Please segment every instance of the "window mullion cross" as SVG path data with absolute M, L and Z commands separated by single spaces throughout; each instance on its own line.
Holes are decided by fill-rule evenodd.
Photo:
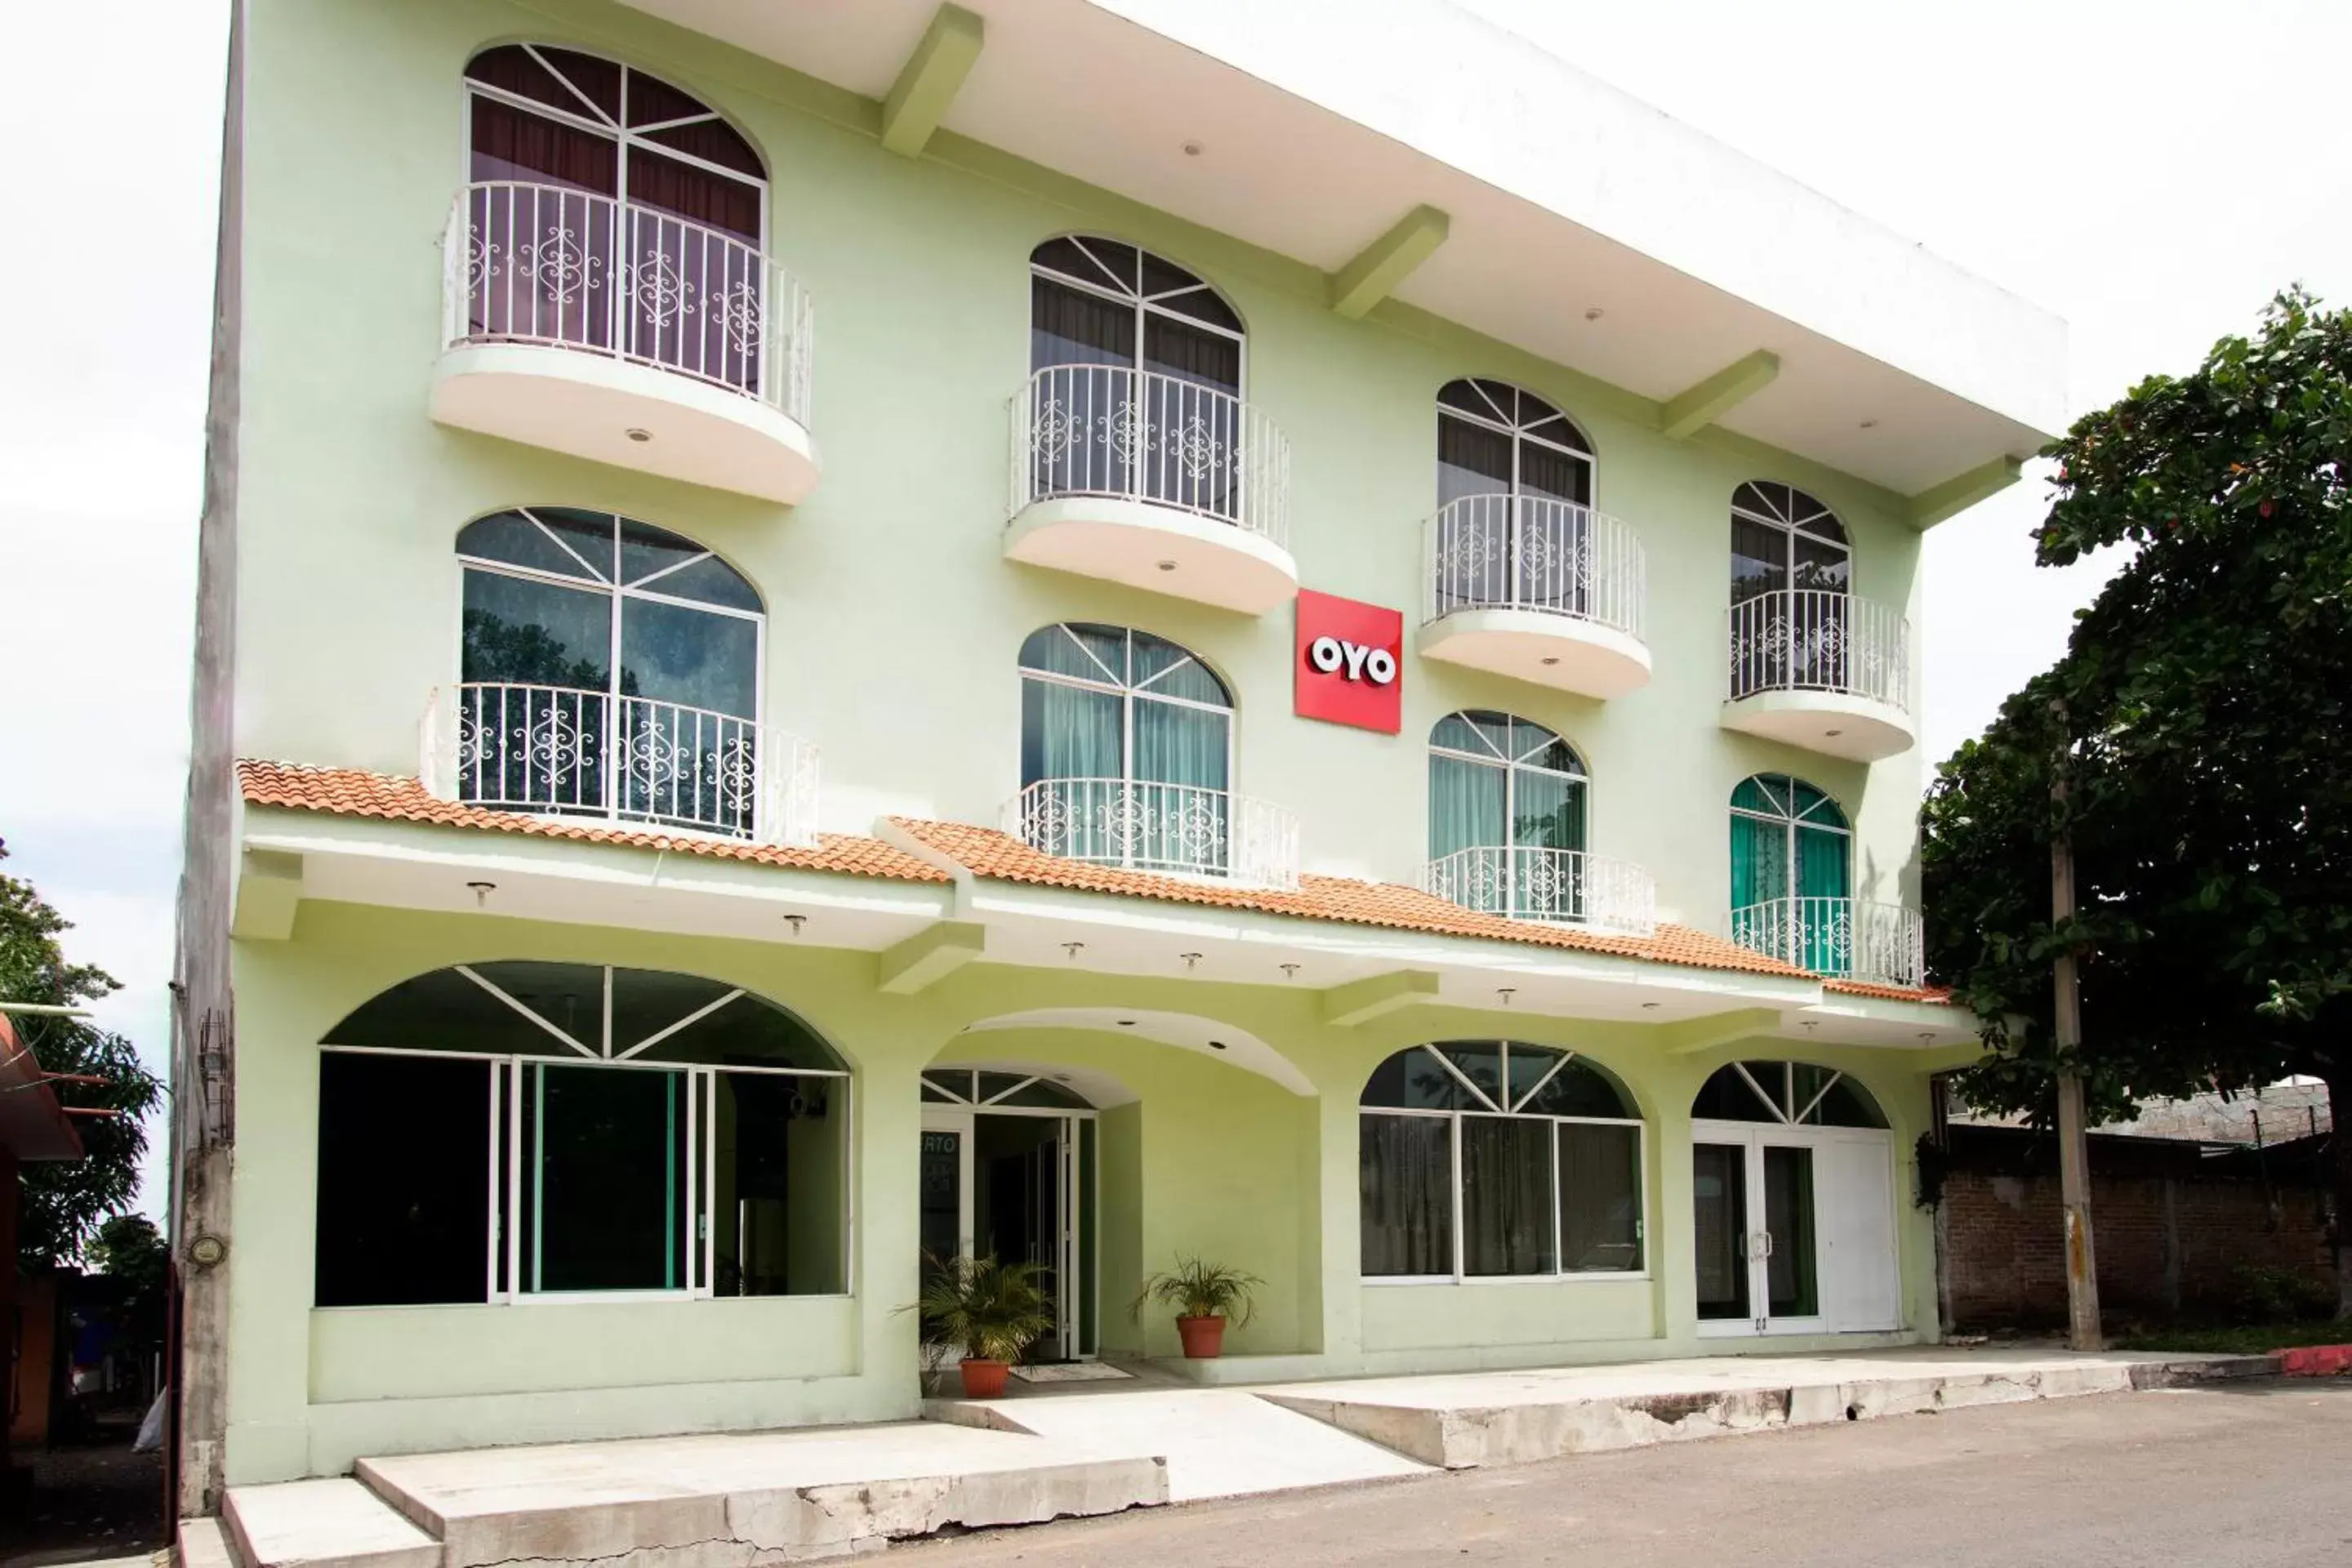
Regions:
M 1823 1101 L 1830 1091 L 1843 1079 L 1842 1071 L 1832 1071 L 1821 1089 L 1793 1119 L 1795 1124 L 1802 1124 Z
M 1448 1074 L 1474 1097 L 1481 1108 L 1492 1111 L 1500 1110 L 1490 1098 L 1473 1082 L 1442 1052 L 1432 1047 L 1425 1046 L 1421 1047 L 1439 1061 Z
M 571 1034 L 542 1016 L 468 966 L 461 964 L 455 966 L 458 973 L 582 1057 L 595 1058 L 599 1054 L 573 1037 Z
M 1772 1114 L 1774 1121 L 1785 1123 L 1788 1120 L 1785 1108 L 1763 1089 L 1748 1071 L 1745 1063 L 1734 1062 L 1733 1066 L 1738 1074 Z

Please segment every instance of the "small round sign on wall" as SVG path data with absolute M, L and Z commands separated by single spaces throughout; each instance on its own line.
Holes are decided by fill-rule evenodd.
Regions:
M 1401 731 L 1402 612 L 1303 589 L 1296 599 L 1295 710 L 1299 716 L 1393 734 Z

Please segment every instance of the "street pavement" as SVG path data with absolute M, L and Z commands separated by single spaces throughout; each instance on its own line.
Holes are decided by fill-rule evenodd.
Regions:
M 2200 1389 L 2078 1397 L 1721 1438 L 1301 1493 L 1150 1510 L 925 1542 L 892 1552 L 910 1568 L 1082 1565 L 1123 1568 L 1319 1568 L 1326 1564 L 1567 1564 L 1899 1568 L 2033 1565 L 2069 1568 L 2352 1564 L 2352 1381 L 2257 1380 Z

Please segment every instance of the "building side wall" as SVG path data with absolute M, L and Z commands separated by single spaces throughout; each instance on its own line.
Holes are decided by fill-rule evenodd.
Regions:
M 485 511 L 532 501 L 618 511 L 688 535 L 742 568 L 767 598 L 766 717 L 822 747 L 827 826 L 863 832 L 882 811 L 990 823 L 1019 785 L 1017 648 L 1029 631 L 1064 618 L 1129 624 L 1178 640 L 1223 673 L 1237 695 L 1234 787 L 1299 812 L 1307 868 L 1409 882 L 1426 853 L 1426 738 L 1436 719 L 1463 706 L 1508 710 L 1556 728 L 1582 752 L 1593 773 L 1588 847 L 1653 869 L 1666 917 L 1721 930 L 1729 891 L 1724 808 L 1735 783 L 1753 771 L 1791 771 L 1829 790 L 1856 822 L 1855 895 L 1896 902 L 1914 889 L 1917 753 L 1865 767 L 1722 731 L 1730 492 L 1749 478 L 1793 481 L 1838 509 L 1855 542 L 1855 592 L 1916 614 L 1918 540 L 1882 490 L 1717 431 L 1667 442 L 1644 400 L 1401 307 L 1353 322 L 1328 310 L 1320 273 L 949 136 L 911 163 L 878 149 L 869 104 L 620 7 L 576 1 L 418 0 L 392 11 L 357 0 L 257 0 L 249 88 L 237 748 L 247 755 L 414 773 L 427 691 L 457 675 L 457 531 Z M 1028 254 L 1042 238 L 1074 230 L 1136 241 L 1216 283 L 1248 324 L 1246 393 L 1291 439 L 1290 542 L 1306 585 L 1420 614 L 1423 520 L 1434 505 L 1435 392 L 1465 374 L 1515 381 L 1559 405 L 1596 447 L 1598 504 L 1635 527 L 1646 545 L 1652 684 L 1607 705 L 1406 657 L 1402 734 L 1390 737 L 1294 717 L 1290 615 L 1250 618 L 1004 562 L 1009 398 L 1028 374 Z M 554 40 L 622 58 L 704 96 L 743 127 L 772 170 L 772 247 L 816 300 L 814 425 L 824 475 L 805 504 L 786 510 L 437 426 L 425 414 L 441 322 L 441 236 L 466 167 L 460 71 L 477 48 L 514 37 Z

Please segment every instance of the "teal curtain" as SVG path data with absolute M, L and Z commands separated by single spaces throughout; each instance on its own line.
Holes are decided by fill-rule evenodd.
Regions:
M 1790 892 L 1786 826 L 1781 824 L 1735 815 L 1730 819 L 1731 858 L 1731 905 L 1734 910 L 1787 896 Z
M 1795 828 L 1799 897 L 1843 900 L 1848 897 L 1848 837 L 1801 825 Z M 1803 966 L 1816 973 L 1843 976 L 1852 971 L 1852 934 L 1850 921 L 1840 918 L 1841 907 L 1807 904 L 1802 935 Z
M 1120 699 L 1115 695 L 1038 680 L 1024 680 L 1022 752 L 1024 786 L 1046 779 L 1117 779 L 1122 775 Z
M 1515 838 L 1517 845 L 1577 851 L 1584 849 L 1585 787 L 1583 781 L 1521 768 L 1517 771 Z

